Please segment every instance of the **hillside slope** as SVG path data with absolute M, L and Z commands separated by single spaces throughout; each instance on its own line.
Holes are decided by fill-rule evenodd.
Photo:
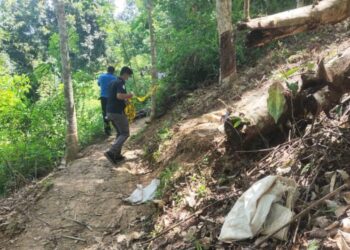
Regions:
M 350 45 L 348 21 L 336 26 L 336 34 L 333 26 L 302 37 L 288 39 L 285 44 L 280 43 L 253 67 L 244 69 L 236 81 L 231 85 L 224 86 L 210 85 L 190 93 L 155 124 L 146 125 L 140 120 L 133 125 L 132 137 L 125 152 L 128 160 L 117 168 L 112 168 L 103 155 L 111 140 L 88 147 L 83 152 L 83 157 L 73 162 L 66 168 L 60 168 L 40 182 L 27 187 L 11 197 L 0 200 L 0 249 L 7 249 L 240 249 L 253 246 L 253 241 L 225 244 L 218 242 L 217 237 L 224 219 L 238 197 L 256 181 L 269 174 L 278 174 L 290 177 L 298 183 L 302 193 L 310 187 L 304 198 L 307 202 L 309 191 L 317 198 L 323 193 L 315 189 L 321 189 L 329 183 L 325 173 L 341 169 L 347 170 L 350 160 L 348 156 L 350 133 L 345 112 L 341 113 L 336 120 L 331 121 L 323 117 L 315 122 L 313 129 L 308 135 L 311 140 L 281 138 L 287 142 L 278 147 L 231 154 L 225 149 L 225 136 L 221 129 L 226 109 L 222 102 L 239 112 L 240 107 L 265 92 L 272 78 L 294 66 L 317 61 L 318 57 L 330 55 Z M 265 249 L 306 249 L 314 237 L 310 232 L 316 224 L 310 222 L 320 216 L 326 216 L 327 224 L 344 218 L 345 212 L 338 218 L 328 212 L 312 212 L 308 221 L 293 229 L 288 243 L 272 240 L 270 245 L 265 245 Z M 161 181 L 156 202 L 138 206 L 132 206 L 121 201 L 140 183 L 145 185 L 157 176 Z M 336 249 L 335 243 L 327 240 L 327 235 L 314 243 L 332 249 Z M 158 235 L 180 221 L 184 222 L 164 234 Z M 337 175 L 332 189 L 342 181 Z M 305 204 L 299 202 L 296 210 L 302 209 Z M 305 49 L 297 39 L 303 39 L 303 44 L 309 44 Z M 160 236 L 151 241 L 144 242 L 154 236 Z M 342 107 L 346 110 L 348 103 Z M 335 161 L 332 155 L 338 156 Z

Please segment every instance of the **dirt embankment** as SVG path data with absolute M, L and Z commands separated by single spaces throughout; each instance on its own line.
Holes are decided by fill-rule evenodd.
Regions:
M 343 148 L 348 148 L 349 129 L 341 125 L 344 113 L 339 113 L 337 122 L 331 126 L 328 120 L 317 121 L 309 134 L 314 140 L 294 139 L 280 147 L 270 147 L 261 151 L 229 153 L 225 150 L 225 138 L 222 132 L 222 119 L 226 111 L 219 98 L 235 109 L 245 102 L 245 96 L 260 95 L 265 89 L 271 78 L 295 65 L 315 61 L 320 53 L 336 53 L 338 46 L 348 41 L 349 30 L 347 25 L 338 25 L 335 39 L 333 28 L 322 32 L 317 37 L 305 38 L 305 43 L 311 45 L 304 48 L 300 47 L 300 42 L 289 40 L 290 44 L 273 49 L 252 68 L 246 69 L 232 85 L 222 86 L 209 86 L 191 93 L 184 99 L 168 114 L 155 124 L 145 126 L 141 123 L 134 124 L 133 134 L 142 129 L 127 146 L 126 155 L 129 160 L 117 168 L 112 168 L 102 155 L 111 141 L 91 146 L 84 150 L 84 157 L 75 161 L 66 168 L 58 170 L 39 183 L 27 187 L 12 197 L 0 200 L 0 248 L 5 249 L 170 249 L 240 249 L 253 245 L 252 241 L 226 245 L 218 242 L 217 237 L 225 216 L 239 196 L 257 180 L 269 174 L 278 174 L 295 178 L 304 196 L 302 198 L 309 202 L 321 196 L 327 179 L 326 172 L 334 179 L 332 189 L 343 181 L 334 171 L 345 166 L 348 159 Z M 138 206 L 131 206 L 123 202 L 122 198 L 130 194 L 137 184 L 146 184 L 155 177 L 161 178 L 161 186 L 158 194 L 161 201 Z M 299 226 L 291 230 L 294 234 L 287 247 L 297 246 L 301 249 L 309 244 L 305 233 L 311 230 L 314 224 L 301 222 Z M 200 213 L 153 241 L 141 245 L 140 242 L 157 235 L 172 225 L 189 217 L 196 211 Z M 333 131 L 329 140 L 322 140 L 322 136 L 329 130 Z M 281 242 L 273 241 L 267 247 L 282 247 Z M 334 214 L 326 214 L 327 223 L 335 220 Z M 311 221 L 319 216 L 317 212 L 309 215 Z M 207 209 L 200 210 L 219 200 L 223 200 Z M 306 202 L 301 202 L 295 209 L 302 209 Z M 247 89 L 254 89 L 249 92 L 242 95 Z M 321 239 L 319 245 L 327 241 Z M 325 170 L 322 166 L 331 166 Z M 332 155 L 339 157 L 333 160 Z M 316 180 L 317 176 L 325 177 Z M 339 204 L 344 202 L 336 200 Z M 288 137 L 283 139 L 288 142 Z

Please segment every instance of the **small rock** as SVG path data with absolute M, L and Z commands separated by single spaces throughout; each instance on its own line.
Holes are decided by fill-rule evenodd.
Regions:
M 340 175 L 343 181 L 345 181 L 349 179 L 349 175 L 346 171 L 342 170 L 337 170 L 337 171 Z
M 324 228 L 328 226 L 329 224 L 330 226 L 330 220 L 326 218 L 328 217 L 324 216 L 319 216 L 321 217 L 317 217 L 315 220 L 315 221 L 314 225 L 320 227 L 320 228 Z
M 350 218 L 348 217 L 349 218 L 344 218 L 341 222 L 342 226 L 342 230 L 349 233 L 350 231 Z
M 195 234 L 197 230 L 196 226 L 191 226 L 187 231 L 185 234 L 185 241 L 189 242 L 193 241 Z
M 309 236 L 312 238 L 317 238 L 319 239 L 326 238 L 328 235 L 327 231 L 323 230 L 325 229 L 316 228 L 309 232 Z
M 121 243 L 127 240 L 127 237 L 126 236 L 122 234 L 123 235 L 118 235 L 117 238 L 117 243 Z
M 325 200 L 325 202 L 327 206 L 327 208 L 332 209 L 336 209 L 340 206 L 337 204 L 337 202 L 330 200 Z

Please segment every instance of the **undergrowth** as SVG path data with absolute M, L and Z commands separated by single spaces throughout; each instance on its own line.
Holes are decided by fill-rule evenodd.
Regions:
M 158 198 L 162 198 L 165 193 L 171 188 L 173 183 L 174 183 L 175 173 L 180 170 L 181 166 L 177 163 L 176 162 L 172 162 L 161 172 L 159 176 L 160 184 L 158 187 L 156 194 L 157 199 Z

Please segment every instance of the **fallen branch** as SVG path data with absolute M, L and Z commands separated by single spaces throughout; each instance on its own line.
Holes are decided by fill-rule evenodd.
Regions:
M 142 244 L 146 244 L 153 241 L 158 238 L 164 235 L 176 227 L 193 218 L 201 214 L 207 209 L 212 206 L 228 199 L 232 198 L 234 197 L 230 196 L 214 202 L 208 205 L 194 213 L 181 221 L 175 224 L 164 230 L 160 233 L 154 237 L 143 242 L 142 243 Z
M 322 60 L 318 63 L 317 73 L 307 77 L 292 77 L 293 81 L 298 82 L 298 92 L 291 97 L 289 88 L 283 80 L 274 80 L 271 85 L 267 85 L 261 89 L 246 93 L 242 98 L 235 106 L 235 111 L 225 122 L 225 132 L 227 136 L 227 149 L 233 152 L 250 153 L 251 146 L 257 145 L 266 144 L 266 138 L 272 139 L 277 136 L 283 137 L 290 128 L 290 124 L 294 124 L 298 127 L 300 137 L 309 123 L 310 124 L 310 116 L 314 120 L 323 111 L 329 118 L 329 113 L 340 101 L 343 95 L 350 92 L 350 79 L 347 78 L 350 73 L 350 47 L 326 61 Z M 277 125 L 269 111 L 268 102 L 270 89 L 275 85 L 280 87 L 286 102 Z M 237 117 L 242 118 L 242 123 L 236 128 L 232 125 Z M 274 150 L 274 148 L 269 149 L 257 149 L 261 152 Z M 305 134 L 302 138 L 305 140 Z
M 88 230 L 93 231 L 92 227 L 88 224 L 84 222 L 76 220 L 77 219 L 73 219 L 64 217 L 64 219 L 69 220 L 78 224 L 79 225 L 86 227 Z
M 87 241 L 84 239 L 72 236 L 65 235 L 61 235 L 61 237 L 69 239 L 74 240 L 85 242 Z
M 349 187 L 350 185 L 350 183 L 346 183 L 344 184 L 335 190 L 333 192 L 329 193 L 320 199 L 314 202 L 306 208 L 296 215 L 288 222 L 268 235 L 259 240 L 256 241 L 255 246 L 258 247 L 263 243 L 273 236 L 281 230 L 289 225 L 295 221 L 301 218 L 305 215 L 312 209 L 320 204 L 326 200 L 336 195 L 343 190 Z

